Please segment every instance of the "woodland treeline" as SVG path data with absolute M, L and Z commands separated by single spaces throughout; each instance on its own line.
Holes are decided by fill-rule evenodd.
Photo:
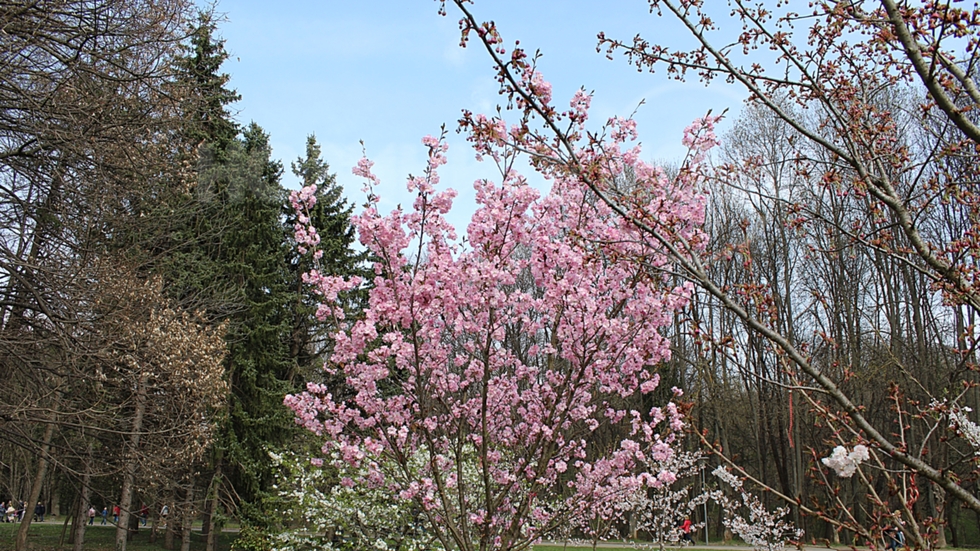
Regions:
M 927 275 L 910 263 L 856 237 L 854 221 L 886 216 L 860 191 L 826 189 L 817 183 L 829 174 L 803 166 L 802 158 L 821 158 L 820 149 L 802 150 L 798 133 L 768 110 L 749 104 L 734 119 L 716 157 L 721 176 L 710 185 L 707 232 L 711 236 L 709 275 L 727 289 L 765 290 L 752 299 L 785 337 L 807 352 L 813 362 L 860 405 L 865 416 L 908 450 L 929 458 L 971 492 L 976 493 L 975 449 L 968 443 L 947 434 L 932 412 L 936 400 L 952 400 L 975 411 L 979 407 L 973 334 L 975 311 L 945 301 Z M 974 545 L 980 541 L 980 517 L 946 492 L 901 466 L 885 462 L 880 470 L 870 470 L 866 480 L 838 478 L 819 461 L 850 438 L 833 405 L 789 367 L 787 357 L 713 296 L 700 290 L 692 307 L 675 323 L 674 354 L 669 371 L 692 402 L 693 425 L 704 434 L 704 449 L 717 449 L 781 496 L 768 495 L 767 502 L 772 507 L 799 501 L 790 515 L 811 539 L 845 544 L 864 541 L 844 526 L 852 523 L 872 527 L 889 523 L 882 515 L 909 508 L 943 544 Z M 922 178 L 974 179 L 975 159 L 946 159 L 930 164 L 923 160 L 945 146 L 939 122 L 916 114 L 924 99 L 921 89 L 889 88 L 875 96 L 882 109 L 902 114 L 903 145 L 923 158 Z M 954 200 L 931 199 L 918 214 L 917 223 L 934 238 L 952 241 L 968 230 L 966 209 Z M 723 539 L 720 518 L 709 519 L 714 539 Z M 903 239 L 896 231 L 875 239 Z
M 282 164 L 270 158 L 269 137 L 258 124 L 239 124 L 231 106 L 238 98 L 220 67 L 227 56 L 211 15 L 186 0 L 61 0 L 3 3 L 0 8 L 0 417 L 0 499 L 28 504 L 15 546 L 23 550 L 35 502 L 45 503 L 49 516 L 74 519 L 68 539 L 82 548 L 87 509 L 121 506 L 116 542 L 122 550 L 144 504 L 155 522 L 163 505 L 171 511 L 163 536 L 165 547 L 188 547 L 190 521 L 202 517 L 209 550 L 214 548 L 214 531 L 230 518 L 256 523 L 269 516 L 261 508 L 273 476 L 267 451 L 294 446 L 297 434 L 282 399 L 307 379 L 323 342 L 311 305 L 301 294 L 303 265 L 290 245 L 293 221 L 286 207 Z M 305 155 L 290 167 L 307 184 L 320 184 L 317 218 L 330 269 L 349 274 L 360 262 L 351 247 L 350 211 L 310 136 Z
M 212 550 L 215 530 L 231 516 L 262 534 L 279 521 L 269 451 L 310 448 L 281 400 L 313 379 L 330 343 L 301 282 L 306 263 L 293 249 L 294 218 L 281 183 L 283 165 L 270 157 L 269 138 L 259 125 L 236 122 L 215 20 L 186 0 L 45 0 L 0 4 L 0 377 L 0 498 L 46 503 L 50 514 L 74 518 L 72 537 L 77 550 L 84 544 L 84 513 L 90 505 L 122 506 L 116 546 L 121 551 L 144 503 L 155 517 L 164 503 L 173 511 L 163 535 L 165 547 L 190 546 L 190 522 L 200 516 Z M 694 300 L 672 327 L 673 359 L 660 369 L 667 383 L 684 389 L 692 431 L 687 446 L 715 452 L 711 464 L 728 462 L 774 507 L 790 503 L 793 520 L 814 541 L 867 543 L 883 526 L 904 517 L 924 541 L 961 546 L 980 543 L 976 455 L 955 415 L 980 407 L 976 370 L 977 158 L 975 48 L 959 60 L 932 48 L 938 78 L 914 77 L 919 68 L 909 43 L 976 25 L 945 14 L 904 39 L 894 1 L 875 3 L 822 3 L 829 31 L 810 39 L 823 57 L 798 64 L 793 77 L 764 79 L 755 71 L 724 63 L 730 53 L 703 46 L 700 57 L 683 57 L 644 43 L 601 38 L 603 44 L 643 69 L 670 64 L 672 74 L 730 75 L 748 88 L 753 97 L 731 120 L 708 180 L 707 249 L 673 276 L 698 282 Z M 314 217 L 328 269 L 339 276 L 359 273 L 367 262 L 352 246 L 351 212 L 311 136 L 305 155 L 289 168 L 321 194 Z M 821 462 L 836 445 L 873 444 L 875 460 L 855 478 L 841 479 Z M 746 42 L 773 43 L 790 59 L 811 59 L 779 41 L 759 12 L 741 8 Z M 839 46 L 849 25 L 893 29 L 857 51 L 882 63 L 867 66 Z M 699 21 L 701 3 L 656 2 L 683 20 Z M 710 538 L 724 538 L 719 510 L 706 511 Z M 610 193 L 634 193 L 627 173 Z M 17 537 L 18 550 L 26 547 L 29 513 Z M 346 305 L 355 316 L 360 304 L 355 294 Z M 533 93 L 522 104 L 535 110 Z
M 674 323 L 673 378 L 687 393 L 696 444 L 741 476 L 747 485 L 766 491 L 769 505 L 788 504 L 807 540 L 881 546 L 883 528 L 897 525 L 916 548 L 976 543 L 979 508 L 976 472 L 980 435 L 976 422 L 976 315 L 980 307 L 977 174 L 980 133 L 976 113 L 980 92 L 975 79 L 980 41 L 980 9 L 963 3 L 889 0 L 718 3 L 702 0 L 649 0 L 651 32 L 623 38 L 598 33 L 597 51 L 657 78 L 735 83 L 749 95 L 743 112 L 727 116 L 733 122 L 708 172 L 684 159 L 673 172 L 676 181 L 703 180 L 708 202 L 706 230 L 708 245 L 650 214 L 651 194 L 633 173 L 610 176 L 602 133 L 583 134 L 575 125 L 575 113 L 552 101 L 550 88 L 539 84 L 535 60 L 489 18 L 490 6 L 465 0 L 440 3 L 460 14 L 463 45 L 471 41 L 493 61 L 504 102 L 514 106 L 505 138 L 494 132 L 501 120 L 465 114 L 462 125 L 475 135 L 533 154 L 531 163 L 541 170 L 584 181 L 597 200 L 632 221 L 644 238 L 670 252 L 665 276 L 693 282 L 697 292 L 691 308 Z M 658 42 L 660 24 L 685 30 L 688 46 Z M 830 468 L 843 456 L 852 469 Z M 721 524 L 716 517 L 710 528 L 717 535 Z

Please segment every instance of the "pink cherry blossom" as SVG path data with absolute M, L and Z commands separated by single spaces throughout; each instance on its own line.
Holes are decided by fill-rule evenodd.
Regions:
M 558 153 L 526 132 L 525 121 L 510 128 L 500 118 L 475 115 L 468 129 L 477 155 L 500 161 L 517 150 L 535 152 L 534 166 L 553 186 L 544 196 L 505 164 L 499 182 L 480 180 L 473 185 L 478 206 L 461 240 L 447 218 L 456 192 L 441 188 L 439 169 L 447 162 L 443 137 L 424 137 L 429 159 L 422 175 L 408 178 L 407 187 L 416 197 L 411 208 L 381 215 L 373 190 L 381 184 L 365 157 L 354 169 L 371 193 L 367 207 L 352 219 L 360 241 L 376 259 L 366 310 L 347 320 L 338 303 L 340 295 L 365 283 L 310 271 L 303 280 L 321 305 L 316 316 L 337 321 L 333 352 L 324 369 L 345 375 L 345 389 L 310 384 L 306 392 L 285 397 L 299 424 L 328 438 L 323 448 L 351 464 L 364 464 L 365 479 L 341 483 L 390 488 L 393 499 L 414 500 L 446 542 L 464 532 L 492 547 L 512 548 L 534 541 L 560 522 L 581 514 L 615 518 L 622 496 L 652 485 L 671 485 L 677 476 L 672 472 L 639 473 L 649 457 L 663 463 L 672 457 L 675 435 L 685 426 L 681 411 L 673 401 L 643 412 L 629 407 L 661 384 L 656 365 L 670 358 L 670 344 L 660 332 L 691 297 L 691 286 L 669 278 L 669 256 L 605 202 L 598 200 L 579 172 L 561 170 L 547 160 Z M 625 148 L 624 143 L 638 138 L 634 120 L 613 118 L 599 135 L 609 136 L 602 144 L 584 138 L 575 153 L 578 166 L 600 180 L 611 182 L 628 171 L 635 179 L 635 188 L 620 206 L 645 223 L 665 225 L 696 250 L 702 242 L 703 198 L 693 165 L 686 180 L 667 180 L 663 171 L 641 161 L 638 147 Z M 319 260 L 319 237 L 306 218 L 299 218 L 294 232 L 301 251 Z M 702 156 L 715 141 L 708 118 L 692 128 L 685 140 Z M 528 70 L 523 83 L 543 105 L 551 101 L 551 87 L 537 71 Z M 591 97 L 580 89 L 570 103 L 573 122 L 584 126 Z M 589 442 L 589 434 L 603 425 L 622 438 L 611 449 Z M 289 198 L 298 215 L 307 216 L 314 195 L 302 190 Z M 399 464 L 401 476 L 384 476 L 372 457 Z

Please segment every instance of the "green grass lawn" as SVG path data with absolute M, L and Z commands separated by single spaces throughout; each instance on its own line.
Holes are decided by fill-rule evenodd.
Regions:
M 59 545 L 63 526 L 62 522 L 32 523 L 28 539 L 29 550 L 38 551 L 70 551 L 72 546 L 67 542 L 63 545 Z M 100 526 L 97 519 L 96 524 L 86 528 L 84 550 L 89 551 L 115 551 L 115 527 L 111 525 Z M 163 551 L 163 535 L 161 530 L 154 543 L 149 543 L 150 531 L 149 527 L 140 529 L 139 533 L 127 545 L 127 551 Z M 0 523 L 0 551 L 13 551 L 18 524 Z M 552 544 L 534 546 L 534 551 L 592 551 L 591 545 L 571 545 Z M 219 538 L 218 551 L 229 551 L 233 541 L 238 536 L 238 532 L 222 532 Z M 198 531 L 193 531 L 192 537 L 191 551 L 203 551 L 205 547 L 205 540 Z M 179 551 L 180 542 L 177 538 L 174 543 L 175 550 Z M 627 544 L 622 549 L 630 549 Z M 200 530 L 197 523 L 195 530 Z
M 59 545 L 63 526 L 62 522 L 47 522 L 43 523 L 32 523 L 28 538 L 29 549 L 39 551 L 70 551 L 72 546 L 67 542 L 63 545 Z M 104 526 L 99 525 L 97 520 L 96 524 L 86 528 L 84 547 L 86 551 L 113 551 L 115 547 L 115 527 L 110 525 Z M 127 549 L 133 551 L 163 551 L 163 533 L 159 530 L 155 543 L 149 543 L 150 531 L 148 527 L 140 529 L 139 533 L 127 544 Z M 16 532 L 20 524 L 0 523 L 0 551 L 10 551 L 14 550 Z M 219 536 L 218 551 L 228 551 L 237 533 L 224 532 Z M 197 532 L 192 532 L 191 551 L 203 551 L 205 547 L 205 539 Z M 177 551 L 180 547 L 180 540 L 176 538 L 174 545 Z

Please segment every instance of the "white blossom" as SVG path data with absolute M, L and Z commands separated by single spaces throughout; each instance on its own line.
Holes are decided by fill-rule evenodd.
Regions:
M 839 446 L 835 447 L 831 456 L 821 460 L 826 466 L 834 470 L 840 478 L 850 478 L 856 471 L 859 465 L 870 458 L 870 454 L 867 447 L 859 444 L 854 447 L 853 451 L 849 452 L 844 446 Z
M 974 450 L 975 455 L 980 455 L 980 426 L 972 422 L 965 414 L 972 410 L 967 407 L 951 409 L 949 413 L 950 421 L 950 428 L 957 431 L 961 436 L 967 440 Z
M 723 467 L 719 466 L 712 473 L 732 488 L 741 497 L 740 501 L 730 499 L 721 492 L 714 492 L 712 496 L 723 508 L 725 515 L 724 524 L 757 551 L 782 551 L 790 539 L 800 539 L 803 533 L 790 522 L 782 519 L 789 513 L 789 507 L 781 507 L 771 512 L 766 509 L 759 499 L 745 490 L 740 479 Z M 740 512 L 743 508 L 748 510 L 748 517 L 743 516 Z M 863 453 L 867 453 L 866 448 Z
M 289 454 L 273 456 L 276 464 L 286 471 L 278 478 L 279 497 L 291 506 L 287 512 L 298 511 L 299 518 L 285 519 L 293 525 L 272 537 L 272 551 L 351 551 L 356 550 L 393 551 L 419 551 L 433 548 L 432 530 L 428 528 L 426 518 L 410 499 L 402 499 L 387 486 L 345 485 L 342 481 L 356 475 L 361 476 L 370 469 L 382 470 L 386 477 L 398 476 L 394 466 L 375 456 L 366 457 L 356 468 L 341 460 L 335 451 L 320 468 L 307 459 Z M 421 454 L 411 460 L 408 468 L 417 468 L 420 464 L 428 461 L 428 457 Z
M 677 545 L 682 541 L 683 535 L 680 525 L 683 520 L 692 516 L 695 509 L 703 505 L 709 498 L 709 492 L 697 493 L 696 488 L 690 484 L 690 480 L 701 472 L 703 455 L 699 452 L 677 452 L 662 461 L 649 460 L 646 466 L 651 473 L 671 473 L 670 482 L 664 482 L 658 474 L 657 478 L 662 484 L 653 485 L 638 492 L 634 505 L 637 518 L 637 530 L 649 534 L 650 543 L 662 548 L 666 544 Z M 691 524 L 690 530 L 694 534 L 704 526 L 704 521 Z

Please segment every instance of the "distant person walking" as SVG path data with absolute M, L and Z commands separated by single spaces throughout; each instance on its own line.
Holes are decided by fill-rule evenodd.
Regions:
M 146 526 L 149 513 L 149 509 L 147 505 L 143 504 L 139 512 L 140 521 L 142 526 Z
M 884 529 L 883 534 L 886 540 L 886 544 L 885 549 L 891 551 L 895 551 L 900 548 L 905 547 L 905 540 L 903 532 L 896 526 L 890 526 Z
M 118 524 L 120 513 L 120 508 L 118 505 L 114 505 L 113 510 L 113 518 L 114 518 L 113 522 L 114 524 Z
M 684 542 L 693 544 L 694 542 L 690 534 L 693 524 L 689 518 L 685 518 L 683 522 L 679 526 L 682 533 L 681 542 Z
M 101 513 L 101 525 L 106 525 L 107 523 L 108 512 L 108 508 L 104 507 Z
M 34 515 L 38 522 L 43 522 L 45 513 L 45 506 L 40 502 L 38 502 L 34 510 Z
M 90 525 L 94 525 L 94 520 L 96 513 L 96 509 L 95 511 L 94 507 L 90 507 L 87 514 L 88 514 L 89 521 L 88 524 Z

